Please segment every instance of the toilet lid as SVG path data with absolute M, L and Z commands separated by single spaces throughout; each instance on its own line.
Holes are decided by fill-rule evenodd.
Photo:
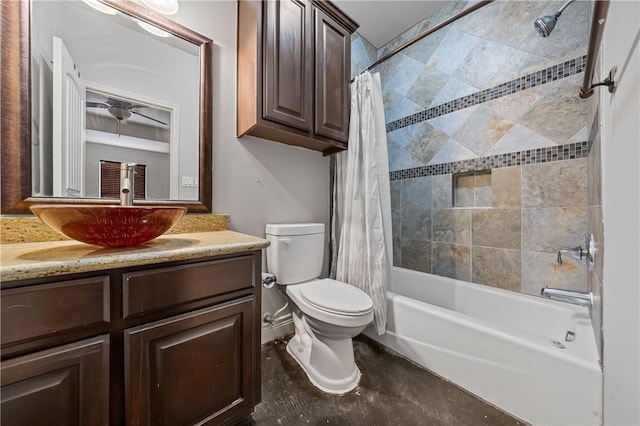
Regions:
M 365 293 L 359 289 L 348 284 L 330 279 L 323 279 L 312 282 L 303 284 L 300 293 L 304 300 L 311 305 L 319 309 L 330 312 L 341 314 L 359 314 L 368 313 L 373 308 L 373 303 L 370 297 Z

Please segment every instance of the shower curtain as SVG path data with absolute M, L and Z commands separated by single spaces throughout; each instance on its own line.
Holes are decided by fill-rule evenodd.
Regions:
M 331 277 L 358 287 L 372 298 L 374 307 L 374 323 L 378 334 L 383 334 L 386 327 L 386 293 L 390 283 L 391 262 L 392 256 L 390 190 L 387 145 L 382 96 L 379 74 L 372 75 L 366 72 L 356 77 L 351 87 L 351 111 L 348 150 L 335 155 L 333 189 L 332 230 L 332 254 Z

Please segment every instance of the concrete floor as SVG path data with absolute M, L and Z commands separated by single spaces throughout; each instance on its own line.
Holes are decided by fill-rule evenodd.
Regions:
M 347 394 L 339 396 L 324 393 L 313 387 L 300 367 L 286 351 L 286 341 L 278 340 L 264 346 L 262 350 L 262 402 L 256 408 L 247 425 L 325 425 L 330 424 L 343 426 L 422 425 L 446 426 L 481 425 L 521 425 L 525 424 L 450 383 L 386 349 L 369 338 L 358 336 L 354 341 L 356 361 L 363 375 L 358 387 Z

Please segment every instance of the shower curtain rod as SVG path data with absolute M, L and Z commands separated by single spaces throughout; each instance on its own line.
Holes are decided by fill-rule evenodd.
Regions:
M 579 96 L 582 98 L 589 98 L 594 92 L 593 87 L 607 85 L 610 93 L 614 93 L 616 88 L 615 79 L 616 66 L 611 70 L 608 77 L 601 82 L 592 84 L 598 51 L 600 47 L 603 32 L 608 12 L 609 4 L 609 0 L 596 0 L 594 6 L 588 45 L 587 58 L 587 62 L 584 73 L 584 79 Z
M 360 74 L 373 68 L 398 53 L 429 35 L 454 22 L 472 12 L 493 2 L 495 0 L 483 0 L 485 1 L 480 1 L 463 10 L 457 14 L 451 17 L 428 29 L 424 32 L 409 41 L 386 54 L 377 60 L 359 73 Z M 353 78 L 350 82 L 354 82 Z

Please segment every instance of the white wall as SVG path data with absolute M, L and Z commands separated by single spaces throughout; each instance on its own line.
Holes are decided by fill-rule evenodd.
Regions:
M 616 93 L 612 95 L 602 88 L 601 95 L 603 183 L 604 251 L 603 307 L 604 425 L 640 425 L 640 209 L 640 123 L 640 60 L 638 44 L 640 37 L 640 2 L 613 0 L 611 4 L 606 25 L 602 54 L 603 64 L 601 75 L 607 75 L 611 67 L 618 66 L 619 86 Z
M 265 224 L 272 223 L 313 221 L 328 224 L 329 210 L 329 159 L 317 152 L 251 137 L 236 139 L 236 4 L 233 0 L 218 1 L 181 1 L 180 11 L 172 19 L 214 40 L 213 56 L 213 212 L 230 214 L 232 230 L 263 237 Z M 284 301 L 275 289 L 263 291 L 263 312 L 275 312 Z

